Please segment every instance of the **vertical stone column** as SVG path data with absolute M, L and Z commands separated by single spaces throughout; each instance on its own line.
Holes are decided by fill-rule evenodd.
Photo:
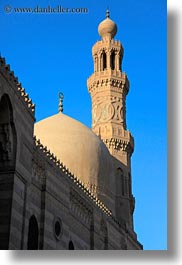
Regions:
M 120 64 L 119 66 L 120 58 L 119 59 L 120 54 L 119 51 L 116 51 L 115 54 L 115 60 L 116 70 L 119 71 L 120 69 Z
M 98 72 L 98 57 L 96 53 L 94 56 L 94 72 Z
M 102 71 L 101 70 L 101 52 L 99 52 L 98 55 L 98 72 Z
M 109 49 L 107 49 L 107 70 L 111 68 L 110 63 L 112 62 L 110 61 L 111 55 L 111 50 Z

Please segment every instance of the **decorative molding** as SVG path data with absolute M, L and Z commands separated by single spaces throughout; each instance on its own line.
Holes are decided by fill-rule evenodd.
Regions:
M 33 179 L 37 180 L 37 181 L 42 183 L 45 178 L 45 162 L 43 158 L 35 152 L 34 152 L 33 156 L 32 167 L 32 175 Z
M 111 138 L 109 139 L 104 139 L 102 140 L 109 149 L 112 148 L 116 149 L 117 150 L 121 150 L 130 154 L 130 156 L 133 152 L 133 148 L 130 142 L 131 141 L 127 141 L 120 139 L 115 138 Z
M 32 112 L 33 114 L 35 111 L 35 104 L 32 103 L 32 99 L 30 99 L 28 94 L 26 93 L 24 88 L 21 87 L 21 83 L 17 83 L 17 90 L 18 90 L 20 94 L 27 106 Z
M 99 53 L 97 52 L 103 49 L 111 49 L 110 47 L 108 48 L 108 41 L 106 40 L 102 40 L 104 39 L 101 40 L 96 42 L 92 49 L 92 54 L 94 57 L 94 54 Z M 112 50 L 113 49 L 120 50 L 123 54 L 123 48 L 121 42 L 113 39 L 111 39 L 109 43 L 110 44 L 109 46 L 112 46 Z
M 70 210 L 81 219 L 84 223 L 89 224 L 91 223 L 93 214 L 93 210 L 91 208 L 86 202 L 75 190 L 71 190 L 70 193 Z
M 93 94 L 103 89 L 106 89 L 107 86 L 111 91 L 116 92 L 122 93 L 126 96 L 128 94 L 129 90 L 129 81 L 126 74 L 120 71 L 116 70 L 107 69 L 103 71 L 95 72 L 89 77 L 87 81 L 87 85 L 89 93 Z
M 93 127 L 99 123 L 111 121 L 116 122 L 120 124 L 124 124 L 124 127 L 126 127 L 126 115 L 125 98 L 123 97 L 112 97 L 109 99 L 104 100 L 103 98 L 99 98 L 96 103 L 94 107 L 93 105 L 92 112 L 92 127 Z
M 1 151 L 0 158 L 0 162 L 6 162 L 12 160 L 13 152 L 13 145 L 12 141 L 11 128 L 9 124 L 0 124 L 0 153 Z
M 21 83 L 18 82 L 18 77 L 15 77 L 14 72 L 15 71 L 11 71 L 10 66 L 9 64 L 6 64 L 5 58 L 1 57 L 0 58 L 0 66 L 1 72 L 2 74 L 13 88 L 15 87 L 15 91 L 19 97 L 30 111 L 34 116 L 35 110 L 35 104 L 32 103 L 32 99 L 30 99 L 28 94 L 26 93 L 24 88 L 22 88 Z
M 51 161 L 56 167 L 62 171 L 65 177 L 69 178 L 69 180 L 71 180 L 74 185 L 80 189 L 80 192 L 84 192 L 88 199 L 89 199 L 99 207 L 103 213 L 104 213 L 108 216 L 112 216 L 112 212 L 105 206 L 103 202 L 100 201 L 94 193 L 92 193 L 86 185 L 79 180 L 79 178 L 72 173 L 71 172 L 52 152 L 46 147 L 42 145 L 39 139 L 36 139 L 35 135 L 34 138 L 35 147 Z

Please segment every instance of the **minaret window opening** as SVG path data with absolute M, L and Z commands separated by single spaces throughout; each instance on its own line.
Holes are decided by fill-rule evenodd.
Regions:
M 101 71 L 102 71 L 106 70 L 107 66 L 107 57 L 105 51 L 103 51 L 101 58 Z
M 115 53 L 114 50 L 111 54 L 110 62 L 111 70 L 114 70 L 115 68 Z
M 131 187 L 131 175 L 132 174 L 128 173 L 128 184 L 129 188 L 128 186 L 129 192 L 129 196 L 133 195 L 132 194 Z
M 128 184 L 128 178 L 127 177 L 123 178 L 125 179 L 125 195 L 128 195 L 128 187 L 129 189 Z
M 121 62 L 122 62 L 120 53 L 119 55 L 119 70 L 122 71 L 121 66 Z
M 117 174 L 116 189 L 116 193 L 118 194 L 122 194 L 123 197 L 125 194 L 124 179 L 124 175 L 123 171 L 120 167 L 118 168 L 117 169 Z

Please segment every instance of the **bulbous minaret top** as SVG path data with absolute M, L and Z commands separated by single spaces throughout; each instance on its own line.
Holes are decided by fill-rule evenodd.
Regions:
M 104 39 L 106 37 L 112 39 L 116 35 L 117 31 L 117 26 L 114 21 L 113 22 L 110 18 L 110 14 L 108 9 L 107 8 L 106 15 L 106 19 L 105 19 L 99 24 L 98 28 L 98 32 L 100 36 Z

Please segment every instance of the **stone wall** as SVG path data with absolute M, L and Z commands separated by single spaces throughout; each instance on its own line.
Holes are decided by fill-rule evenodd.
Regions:
M 135 233 L 123 223 L 119 222 L 114 216 L 112 212 L 75 176 L 70 171 L 70 170 L 33 136 L 34 120 L 34 105 L 22 88 L 17 79 L 6 64 L 4 59 L 0 57 L 0 124 L 5 124 L 3 119 L 4 108 L 2 102 L 4 95 L 8 99 L 9 117 L 8 123 L 12 131 L 7 138 L 4 135 L 4 131 L 0 130 L 0 149 L 1 153 L 0 158 L 0 249 L 78 249 L 82 250 L 95 249 L 141 249 L 142 247 L 138 242 Z M 4 146 L 4 142 L 9 143 Z

